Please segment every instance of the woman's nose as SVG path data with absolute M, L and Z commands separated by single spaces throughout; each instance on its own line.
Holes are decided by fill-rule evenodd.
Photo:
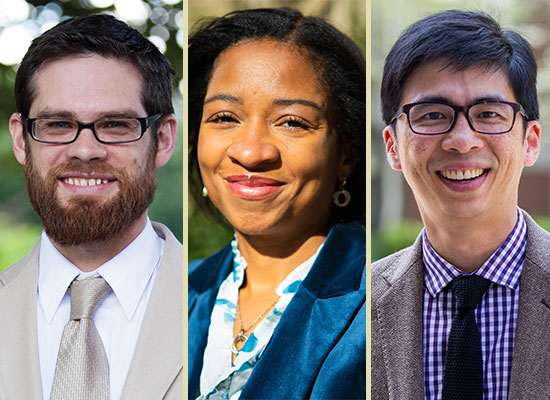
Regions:
M 270 165 L 279 161 L 280 157 L 280 153 L 278 148 L 274 141 L 268 124 L 263 121 L 255 120 L 242 125 L 235 133 L 235 139 L 227 149 L 226 153 L 229 158 L 248 169 L 260 168 L 264 165 Z

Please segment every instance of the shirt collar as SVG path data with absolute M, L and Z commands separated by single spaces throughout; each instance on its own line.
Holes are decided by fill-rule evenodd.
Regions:
M 101 275 L 111 287 L 121 306 L 127 318 L 131 318 L 135 311 L 146 286 L 158 265 L 162 255 L 165 241 L 156 234 L 148 217 L 145 226 L 141 233 L 125 248 L 121 252 L 91 273 L 84 273 L 62 255 L 54 246 L 46 234 L 42 231 L 39 259 L 38 297 L 43 307 L 47 321 L 51 322 L 71 282 L 76 278 Z
M 517 289 L 524 259 L 527 240 L 527 232 L 525 220 L 519 208 L 517 212 L 518 217 L 515 225 L 512 231 L 500 246 L 484 263 L 478 270 L 473 273 L 497 284 L 508 287 L 513 290 Z M 422 231 L 422 255 L 425 268 L 425 276 L 424 281 L 429 294 L 434 297 L 455 278 L 464 273 L 441 257 L 432 247 L 429 243 L 425 229 Z

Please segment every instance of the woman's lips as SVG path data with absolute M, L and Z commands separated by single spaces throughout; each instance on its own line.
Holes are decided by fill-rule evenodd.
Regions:
M 250 200 L 259 200 L 267 198 L 277 193 L 284 183 L 273 179 L 260 176 L 248 175 L 236 175 L 225 177 L 224 179 L 231 192 L 239 198 Z

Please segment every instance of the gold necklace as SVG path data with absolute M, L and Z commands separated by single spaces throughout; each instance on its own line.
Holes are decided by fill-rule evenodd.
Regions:
M 265 315 L 268 312 L 275 306 L 278 301 L 280 297 L 277 297 L 274 303 L 273 303 L 254 319 L 248 328 L 244 330 L 240 311 L 240 307 L 239 305 L 240 301 L 237 302 L 236 310 L 236 314 L 239 322 L 239 331 L 236 336 L 234 336 L 231 347 L 231 352 L 236 355 L 240 352 L 236 347 L 239 342 L 243 342 L 243 346 L 249 337 L 245 335 L 250 329 L 254 327 L 256 323 L 262 319 Z

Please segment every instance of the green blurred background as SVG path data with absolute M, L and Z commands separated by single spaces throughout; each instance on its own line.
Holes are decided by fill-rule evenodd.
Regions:
M 135 27 L 154 43 L 170 60 L 177 74 L 174 95 L 174 107 L 178 124 L 178 139 L 173 157 L 167 165 L 157 170 L 158 190 L 149 214 L 151 219 L 167 224 L 181 242 L 183 231 L 182 211 L 183 207 L 183 145 L 182 131 L 183 55 L 183 19 L 182 0 L 64 0 L 50 1 L 20 0 L 0 0 L 0 270 L 4 269 L 28 252 L 40 236 L 41 224 L 27 200 L 22 167 L 18 164 L 13 155 L 8 127 L 9 116 L 15 111 L 13 88 L 16 68 L 32 39 L 67 17 L 102 12 L 108 12 Z
M 519 193 L 519 205 L 530 213 L 546 229 L 550 231 L 550 136 L 544 130 L 550 126 L 550 6 L 549 0 L 395 0 L 372 0 L 371 7 L 371 144 L 371 231 L 372 235 L 371 248 L 372 261 L 410 245 L 421 230 L 422 226 L 413 196 L 402 176 L 401 172 L 390 170 L 386 160 L 382 132 L 385 125 L 381 118 L 380 98 L 379 94 L 384 61 L 387 54 L 403 30 L 412 23 L 429 15 L 447 9 L 461 9 L 487 12 L 492 16 L 504 27 L 520 32 L 532 45 L 538 64 L 538 90 L 541 114 L 542 136 L 542 144 L 540 156 L 535 166 L 525 169 L 523 175 Z
M 365 18 L 367 5 L 365 0 L 270 0 L 263 1 L 255 0 L 189 0 L 189 31 L 193 31 L 193 24 L 203 17 L 210 17 L 221 16 L 231 11 L 243 9 L 277 7 L 292 7 L 298 9 L 305 15 L 310 15 L 322 17 L 353 39 L 365 55 L 366 23 Z M 220 248 L 230 240 L 233 234 L 231 230 L 211 221 L 198 210 L 193 203 L 191 196 L 188 197 L 188 261 L 208 256 Z

